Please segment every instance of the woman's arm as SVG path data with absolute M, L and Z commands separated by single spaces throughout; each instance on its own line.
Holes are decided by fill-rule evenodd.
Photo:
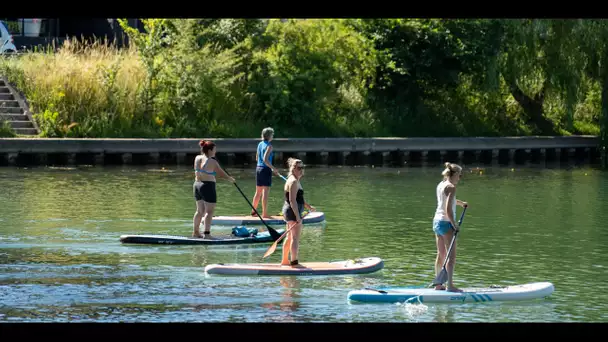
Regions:
M 444 190 L 447 196 L 447 199 L 444 210 L 450 222 L 454 228 L 455 230 L 459 230 L 459 228 L 455 221 L 454 214 L 452 210 L 454 199 L 455 201 L 455 187 L 451 185 L 448 185 Z
M 215 163 L 215 171 L 217 172 L 218 176 L 220 176 L 227 179 L 233 183 L 235 183 L 235 179 L 227 174 L 226 173 L 216 160 L 214 158 L 213 162 Z
M 264 154 L 264 158 L 263 160 L 264 164 L 268 167 L 276 174 L 278 174 L 278 172 L 272 165 L 269 161 L 270 154 L 272 150 L 272 146 L 270 144 L 266 150 Z
M 458 200 L 457 198 L 457 205 L 460 205 L 462 207 L 467 207 L 468 205 L 468 203 L 464 201 Z
M 201 158 L 200 155 L 198 156 L 196 156 L 194 162 L 194 169 L 195 171 L 199 170 L 199 166 Z
M 313 212 L 317 210 L 316 209 L 315 207 L 311 205 L 306 202 L 304 203 L 305 209 L 306 207 L 309 211 Z

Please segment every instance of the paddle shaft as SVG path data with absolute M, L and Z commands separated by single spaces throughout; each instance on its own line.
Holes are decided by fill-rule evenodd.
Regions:
M 267 224 L 262 217 L 254 207 L 247 197 L 240 188 L 236 182 L 234 182 L 234 184 L 237 189 L 250 206 L 266 227 L 270 234 L 273 238 L 274 239 L 278 238 L 279 236 L 278 232 Z M 225 169 L 226 174 L 230 175 Z
M 446 266 L 454 243 L 459 232 L 459 230 L 456 230 L 453 237 L 449 247 L 448 250 L 442 269 L 445 269 Z M 467 207 L 465 206 L 458 223 L 459 227 L 460 226 L 463 220 Z M 451 228 L 455 229 L 454 227 Z
M 457 230 L 456 230 L 453 237 L 449 247 L 448 250 L 447 254 L 445 258 L 443 266 L 440 272 L 437 276 L 429 286 L 429 287 L 443 284 L 445 282 L 445 278 L 447 275 L 447 271 L 446 266 L 451 253 L 452 248 L 457 236 L 459 231 Z M 460 218 L 458 225 L 460 226 L 464 217 L 465 211 L 466 213 L 467 206 L 465 206 Z M 455 229 L 454 227 L 451 228 Z
M 271 246 L 265 253 L 263 257 L 264 259 L 272 254 L 273 254 L 277 247 L 279 242 L 286 236 L 289 231 L 297 225 L 297 221 L 296 223 L 292 224 Z M 307 213 L 300 218 L 302 219 L 307 215 L 309 214 Z

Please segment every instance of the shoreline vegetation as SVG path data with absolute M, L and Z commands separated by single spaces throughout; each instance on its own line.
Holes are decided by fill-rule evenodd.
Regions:
M 553 20 L 357 19 L 260 20 L 255 19 L 143 19 L 145 31 L 140 32 L 119 21 L 131 41 L 129 46 L 119 49 L 107 41 L 83 43 L 74 39 L 68 40 L 55 52 L 51 49 L 0 59 L 0 73 L 24 94 L 44 137 L 133 138 L 256 138 L 263 127 L 272 126 L 280 137 L 433 137 L 598 135 L 603 156 L 606 151 L 608 111 L 608 70 L 599 66 L 608 64 L 608 24 L 600 20 Z M 10 136 L 10 128 L 1 125 L 0 136 Z

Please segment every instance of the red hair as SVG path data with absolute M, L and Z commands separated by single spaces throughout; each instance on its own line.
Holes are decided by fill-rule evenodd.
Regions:
M 199 145 L 203 154 L 207 155 L 208 151 L 212 150 L 216 145 L 215 143 L 211 141 L 201 140 L 199 143 Z

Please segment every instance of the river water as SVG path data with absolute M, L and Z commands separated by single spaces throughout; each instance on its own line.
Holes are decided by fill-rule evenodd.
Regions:
M 425 285 L 432 281 L 435 245 L 431 222 L 435 207 L 435 186 L 440 180 L 441 166 L 402 167 L 404 168 L 340 167 L 308 168 L 302 182 L 308 201 L 326 214 L 326 223 L 305 227 L 300 250 L 300 262 L 342 260 L 375 255 L 384 259 L 385 269 L 368 275 L 285 277 L 228 277 L 204 275 L 203 268 L 209 263 L 260 262 L 268 246 L 183 246 L 121 245 L 120 234 L 190 234 L 195 205 L 192 196 L 192 173 L 190 167 L 74 167 L 0 168 L 0 322 L 215 322 L 539 322 L 608 322 L 608 228 L 608 173 L 586 166 L 523 166 L 467 168 L 458 190 L 458 198 L 470 202 L 459 236 L 455 283 L 459 288 L 551 281 L 556 291 L 548 298 L 516 303 L 489 303 L 409 305 L 348 303 L 347 291 L 364 287 Z M 219 180 L 217 215 L 248 214 L 249 206 L 232 184 Z M 252 198 L 255 187 L 255 170 L 229 169 L 242 189 Z M 280 212 L 282 197 L 280 178 L 275 177 L 270 202 L 273 215 Z M 229 233 L 230 227 L 212 226 L 212 233 Z M 279 262 L 280 248 L 267 261 Z

